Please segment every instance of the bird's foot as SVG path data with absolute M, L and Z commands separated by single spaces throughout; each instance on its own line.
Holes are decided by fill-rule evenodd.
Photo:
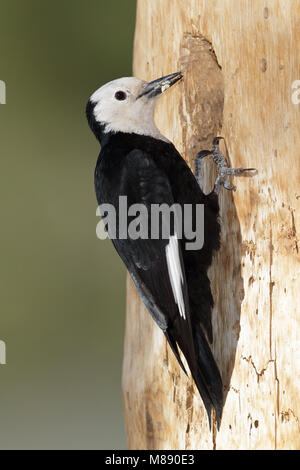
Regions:
M 234 190 L 237 188 L 229 183 L 228 177 L 240 175 L 247 172 L 256 171 L 256 169 L 252 168 L 229 168 L 226 160 L 219 147 L 219 141 L 224 137 L 217 137 L 213 139 L 212 147 L 212 151 L 205 150 L 198 153 L 196 157 L 196 177 L 199 183 L 200 175 L 200 170 L 202 163 L 202 159 L 207 156 L 211 155 L 214 161 L 218 168 L 218 173 L 217 177 L 215 181 L 213 192 L 218 194 L 222 185 L 226 190 Z

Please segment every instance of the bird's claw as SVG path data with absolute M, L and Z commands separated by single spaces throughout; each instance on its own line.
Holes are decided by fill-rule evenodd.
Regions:
M 218 168 L 218 174 L 214 186 L 213 192 L 218 194 L 222 185 L 226 190 L 236 190 L 236 187 L 230 184 L 228 180 L 228 176 L 237 176 L 249 171 L 256 171 L 256 168 L 229 168 L 226 160 L 219 147 L 219 141 L 224 137 L 217 137 L 213 139 L 212 146 L 212 151 L 204 150 L 198 153 L 196 157 L 196 177 L 199 177 L 200 171 L 201 160 L 207 156 L 211 155 L 213 159 Z

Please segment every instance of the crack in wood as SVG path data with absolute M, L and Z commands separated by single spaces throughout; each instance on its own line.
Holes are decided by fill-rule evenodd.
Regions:
M 241 356 L 242 360 L 244 360 L 252 365 L 253 369 L 254 369 L 257 376 L 257 382 L 259 383 L 260 378 L 262 377 L 268 368 L 269 364 L 276 362 L 272 359 L 270 359 L 267 363 L 265 367 L 263 367 L 259 372 L 253 360 L 251 355 L 247 357 Z
M 270 219 L 269 241 L 269 349 L 270 357 L 272 357 L 272 339 L 273 307 L 273 288 L 275 283 L 273 282 L 272 278 L 273 256 L 273 252 L 274 248 L 273 244 L 273 240 L 272 223 Z

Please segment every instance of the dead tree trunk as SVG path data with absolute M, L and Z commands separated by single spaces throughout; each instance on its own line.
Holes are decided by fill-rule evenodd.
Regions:
M 238 189 L 233 195 L 223 190 L 220 198 L 222 233 L 222 247 L 209 271 L 215 302 L 213 317 L 214 340 L 213 351 L 221 371 L 225 388 L 225 403 L 220 431 L 213 428 L 210 433 L 204 408 L 194 385 L 181 371 L 161 332 L 144 307 L 132 284 L 129 280 L 123 376 L 123 398 L 128 447 L 134 449 L 300 449 L 300 315 L 298 306 L 299 286 L 299 248 L 297 234 L 299 219 L 296 212 L 300 199 L 300 106 L 299 102 L 300 52 L 299 2 L 295 0 L 171 0 L 138 0 L 136 31 L 134 51 L 134 76 L 148 80 L 179 70 L 184 72 L 184 81 L 169 91 L 159 104 L 156 119 L 159 128 L 176 146 L 192 167 L 195 154 L 200 150 L 209 148 L 213 137 L 220 133 L 226 140 L 231 167 L 255 167 L 259 171 L 257 177 L 234 179 Z

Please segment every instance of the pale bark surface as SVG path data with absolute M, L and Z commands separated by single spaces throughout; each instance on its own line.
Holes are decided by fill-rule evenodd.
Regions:
M 222 374 L 225 388 L 225 403 L 220 431 L 209 431 L 205 410 L 194 385 L 181 371 L 161 332 L 144 307 L 132 284 L 129 280 L 123 378 L 124 412 L 129 449 L 300 449 L 300 322 L 298 302 L 299 294 L 299 234 L 300 170 L 300 105 L 292 102 L 292 83 L 300 77 L 300 6 L 297 0 L 151 0 L 138 0 L 136 32 L 134 51 L 134 76 L 149 80 L 180 70 L 184 72 L 184 81 L 165 94 L 157 108 L 156 120 L 159 128 L 176 146 L 192 167 L 195 154 L 200 150 L 209 148 L 213 137 L 219 134 L 225 137 L 231 167 L 257 167 L 258 175 L 252 178 L 235 178 L 237 191 L 231 194 L 223 190 L 220 198 L 222 231 L 222 247 L 209 271 L 215 302 L 213 313 L 214 353 Z

